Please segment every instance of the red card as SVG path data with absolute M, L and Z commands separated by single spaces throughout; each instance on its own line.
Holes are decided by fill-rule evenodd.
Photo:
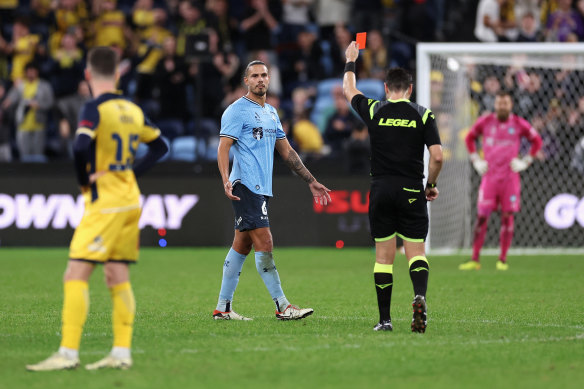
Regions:
M 359 49 L 365 49 L 366 45 L 366 40 L 367 34 L 366 32 L 356 33 L 356 42 L 358 46 Z

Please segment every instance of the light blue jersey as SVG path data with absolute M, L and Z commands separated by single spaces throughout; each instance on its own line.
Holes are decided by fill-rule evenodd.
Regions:
M 239 180 L 254 193 L 268 196 L 272 196 L 272 183 L 274 152 L 276 140 L 286 138 L 282 126 L 275 108 L 266 103 L 264 107 L 244 96 L 236 101 L 227 108 L 222 115 L 220 137 L 228 137 L 234 140 L 234 158 L 232 170 L 229 178 L 232 183 Z

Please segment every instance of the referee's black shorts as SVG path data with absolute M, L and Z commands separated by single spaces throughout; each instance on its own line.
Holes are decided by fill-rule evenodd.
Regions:
M 369 215 L 371 233 L 376 242 L 381 242 L 391 239 L 397 235 L 406 241 L 415 242 L 424 242 L 427 236 L 429 222 L 423 180 L 396 176 L 373 177 L 371 184 Z

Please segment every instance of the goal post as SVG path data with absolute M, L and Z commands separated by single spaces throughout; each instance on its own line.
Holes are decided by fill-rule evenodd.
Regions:
M 511 253 L 528 252 L 584 252 L 584 44 L 546 43 L 518 43 L 486 44 L 482 43 L 442 44 L 422 43 L 417 45 L 416 101 L 434 112 L 443 144 L 445 163 L 439 178 L 440 198 L 430 205 L 430 229 L 427 246 L 434 253 L 468 252 L 472 242 L 472 229 L 476 214 L 476 200 L 480 178 L 474 171 L 468 159 L 464 138 L 470 127 L 481 114 L 492 112 L 495 92 L 499 89 L 509 89 L 514 101 L 514 113 L 528 120 L 543 138 L 544 144 L 533 165 L 522 173 L 521 211 L 515 217 L 515 232 Z M 498 212 L 491 216 L 485 247 L 487 252 L 498 249 L 500 224 Z M 528 143 L 521 146 L 522 155 L 528 151 Z

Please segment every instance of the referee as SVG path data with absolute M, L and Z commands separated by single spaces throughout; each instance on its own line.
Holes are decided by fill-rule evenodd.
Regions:
M 369 213 L 370 229 L 376 245 L 376 261 L 374 269 L 374 279 L 380 316 L 380 322 L 372 328 L 376 331 L 392 331 L 390 309 L 393 280 L 393 264 L 396 252 L 396 235 L 404 240 L 405 254 L 409 262 L 409 271 L 414 290 L 412 331 L 423 333 L 426 328 L 426 294 L 429 270 L 428 260 L 425 256 L 425 242 L 429 223 L 426 202 L 438 198 L 437 179 L 442 166 L 442 148 L 433 112 L 409 100 L 413 87 L 411 75 L 401 68 L 392 68 L 387 71 L 385 82 L 386 102 L 365 97 L 356 87 L 355 63 L 360 52 L 355 42 L 351 42 L 345 51 L 346 63 L 343 84 L 344 95 L 368 126 L 372 151 L 371 162 L 371 183 Z M 428 147 L 430 155 L 427 183 L 424 187 L 424 146 Z

